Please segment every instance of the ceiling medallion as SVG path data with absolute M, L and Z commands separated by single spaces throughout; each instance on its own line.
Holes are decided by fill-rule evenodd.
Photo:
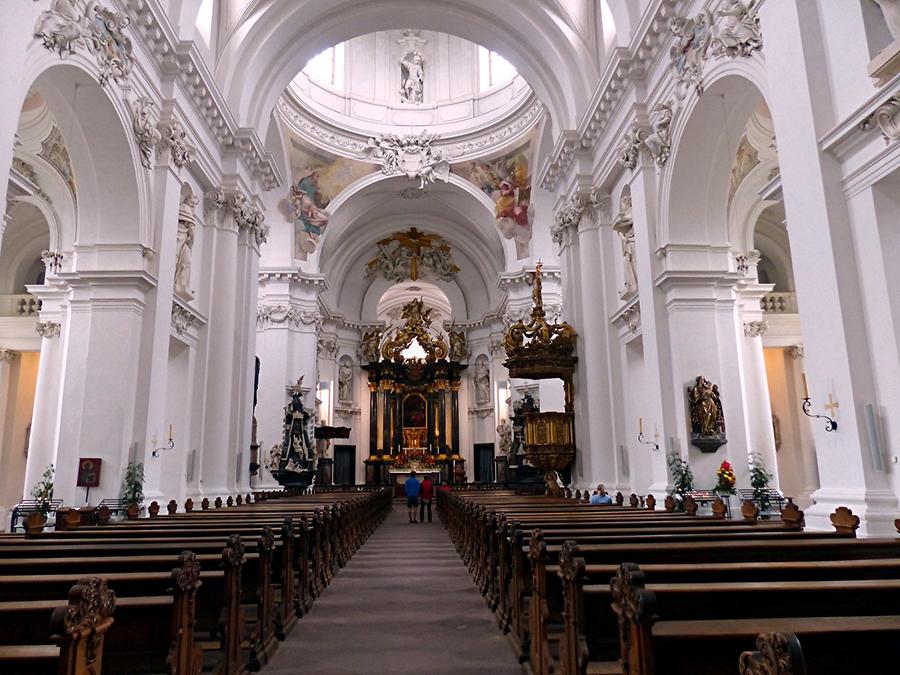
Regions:
M 401 282 L 408 280 L 416 281 L 422 276 L 430 276 L 445 281 L 452 281 L 459 270 L 453 261 L 449 244 L 439 236 L 421 232 L 412 226 L 407 232 L 397 232 L 377 242 L 379 252 L 367 265 L 367 279 L 380 274 L 389 281 Z

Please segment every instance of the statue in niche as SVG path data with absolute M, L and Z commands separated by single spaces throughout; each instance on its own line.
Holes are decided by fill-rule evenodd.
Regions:
M 353 403 L 352 382 L 353 384 L 353 365 L 351 361 L 345 358 L 341 363 L 339 367 L 338 384 L 339 402 Z
M 883 15 L 885 22 L 892 37 L 896 40 L 900 39 L 900 0 L 874 0 L 879 6 Z
M 402 103 L 406 103 L 419 104 L 423 103 L 424 87 L 424 58 L 419 51 L 415 50 L 407 53 L 400 61 L 401 71 L 401 87 L 400 94 Z
M 490 403 L 490 373 L 487 360 L 483 355 L 476 360 L 473 375 L 473 382 L 475 394 L 475 401 L 477 405 L 484 405 Z
M 194 243 L 195 217 L 194 208 L 199 202 L 199 198 L 189 193 L 183 197 L 179 208 L 176 253 L 175 280 L 175 292 L 182 297 L 192 297 L 190 285 L 192 248 Z
M 724 416 L 720 393 L 717 385 L 713 384 L 703 376 L 698 376 L 693 387 L 688 388 L 688 397 L 690 413 L 691 433 L 691 443 L 704 452 L 715 452 L 719 447 L 727 442 L 725 430 Z
M 624 281 L 624 288 L 620 293 L 620 298 L 627 299 L 631 297 L 637 292 L 638 284 L 636 273 L 635 237 L 633 223 L 631 193 L 624 189 L 620 199 L 620 210 L 611 227 L 620 235 L 622 246 Z
M 511 459 L 513 456 L 513 441 L 512 437 L 513 431 L 512 427 L 507 419 L 503 418 L 497 428 L 497 432 L 499 437 L 499 448 L 502 454 Z

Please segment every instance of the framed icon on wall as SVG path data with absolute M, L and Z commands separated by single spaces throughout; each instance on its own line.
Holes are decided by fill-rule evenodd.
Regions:
M 90 488 L 99 486 L 102 460 L 99 458 L 79 458 L 76 487 L 83 487 Z

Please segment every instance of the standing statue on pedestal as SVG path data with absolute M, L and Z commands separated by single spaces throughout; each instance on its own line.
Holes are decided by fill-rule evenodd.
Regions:
M 421 104 L 424 99 L 424 59 L 421 53 L 416 50 L 406 54 L 401 61 L 401 102 L 406 103 Z
M 490 372 L 488 366 L 487 359 L 482 356 L 476 360 L 473 376 L 473 381 L 475 393 L 475 404 L 482 405 L 490 403 Z
M 291 400 L 285 408 L 285 420 L 284 427 L 285 431 L 284 446 L 290 464 L 297 464 L 308 459 L 311 448 L 307 428 L 311 415 L 306 411 L 301 399 L 301 392 L 297 389 L 293 389 L 291 396 Z
M 874 0 L 879 6 L 882 12 L 885 22 L 892 37 L 896 40 L 900 39 L 900 0 Z
M 191 264 L 192 248 L 194 244 L 195 217 L 194 208 L 200 201 L 197 197 L 189 193 L 183 197 L 179 208 L 176 251 L 175 280 L 175 291 L 179 296 L 191 298 L 192 294 L 190 288 Z
M 353 397 L 352 387 L 353 379 L 353 364 L 346 356 L 339 366 L 338 383 L 338 396 L 339 402 L 346 403 L 353 403 Z
M 693 387 L 688 388 L 691 429 L 691 443 L 704 452 L 715 452 L 719 447 L 727 442 L 723 410 L 718 386 L 713 384 L 703 376 L 698 376 Z
M 499 446 L 500 452 L 512 461 L 513 455 L 513 445 L 512 434 L 513 430 L 507 419 L 503 418 L 497 428 L 497 432 L 499 436 Z
M 620 209 L 612 226 L 614 231 L 618 233 L 621 239 L 622 248 L 624 279 L 624 287 L 620 292 L 620 297 L 624 300 L 634 296 L 638 289 L 638 284 L 636 272 L 636 256 L 634 226 L 632 212 L 632 199 L 630 193 L 623 191 L 620 201 Z

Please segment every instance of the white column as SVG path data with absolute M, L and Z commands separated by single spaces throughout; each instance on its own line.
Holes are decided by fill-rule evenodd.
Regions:
M 64 362 L 64 343 L 67 330 L 66 321 L 68 286 L 54 277 L 48 279 L 43 286 L 28 286 L 26 290 L 41 301 L 40 321 L 45 324 L 56 324 L 60 326 L 59 333 L 51 337 L 44 337 L 41 342 L 41 352 L 37 378 L 29 450 L 26 466 L 24 493 L 28 495 L 48 465 L 55 464 L 60 413 L 60 399 Z
M 208 340 L 207 361 L 207 393 L 203 415 L 204 423 L 199 491 L 200 496 L 209 496 L 211 500 L 217 496 L 226 496 L 228 489 L 228 477 L 234 475 L 235 449 L 237 443 L 234 402 L 234 375 L 236 367 L 235 323 L 237 319 L 236 276 L 238 272 L 238 245 L 239 231 L 233 215 L 226 207 L 207 217 L 208 221 L 215 220 L 217 225 L 206 232 L 213 238 L 209 260 L 214 269 L 211 281 L 209 316 L 207 327 Z
M 746 447 L 750 453 L 759 456 L 773 477 L 771 487 L 778 488 L 778 471 L 774 433 L 772 426 L 772 407 L 769 392 L 762 341 L 762 335 L 768 330 L 760 304 L 762 297 L 772 289 L 773 285 L 748 283 L 739 285 L 737 292 L 740 318 L 744 337 L 739 339 L 739 349 L 741 389 L 747 423 L 744 430 L 746 434 Z
M 666 491 L 669 481 L 665 453 L 673 452 L 687 459 L 688 451 L 683 434 L 676 431 L 684 426 L 683 405 L 661 392 L 681 392 L 681 383 L 674 380 L 670 366 L 673 354 L 665 305 L 665 293 L 657 287 L 655 278 L 659 270 L 655 220 L 657 197 L 654 169 L 639 163 L 630 181 L 635 240 L 636 274 L 638 280 L 640 320 L 646 391 L 650 392 L 643 414 L 638 415 L 643 418 L 645 433 L 649 440 L 659 444 L 659 452 L 654 452 L 646 445 L 637 446 L 636 440 L 632 440 L 637 433 L 636 420 L 627 420 L 625 429 L 626 447 L 635 448 L 635 452 L 650 454 L 650 471 L 653 482 L 645 489 L 655 495 L 661 495 Z M 637 490 L 643 492 L 641 485 L 632 485 Z
M 830 395 L 839 402 L 837 431 L 828 433 L 822 424 L 814 424 L 821 488 L 813 495 L 817 503 L 805 512 L 808 526 L 829 528 L 828 515 L 838 505 L 848 506 L 864 520 L 864 532 L 891 534 L 898 504 L 885 475 L 875 471 L 865 429 L 865 405 L 876 400 L 872 360 L 860 290 L 860 272 L 853 251 L 853 235 L 846 202 L 838 196 L 844 192 L 838 159 L 820 152 L 818 140 L 834 123 L 833 94 L 822 74 L 823 37 L 820 30 L 818 3 L 768 2 L 761 7 L 760 14 L 766 35 L 765 55 L 769 77 L 769 103 L 778 140 L 779 161 L 798 300 L 806 350 L 807 380 L 814 410 L 822 410 Z
M 174 498 L 181 503 L 184 495 L 184 467 L 187 455 L 190 451 L 188 429 L 182 424 L 174 429 L 175 450 L 162 450 L 157 457 L 153 457 L 154 449 L 167 446 L 169 425 L 174 421 L 169 418 L 170 407 L 168 400 L 169 363 L 171 324 L 181 183 L 177 168 L 171 161 L 169 153 L 159 151 L 152 177 L 155 221 L 153 235 L 157 280 L 155 289 L 148 293 L 147 319 L 146 330 L 151 351 L 141 374 L 141 399 L 146 403 L 138 408 L 138 424 L 144 439 L 144 448 L 137 460 L 144 464 L 145 478 L 144 492 L 148 502 L 154 499 L 164 502 Z
M 65 330 L 60 337 L 63 341 L 62 381 L 59 402 L 59 429 L 55 445 L 57 454 L 55 494 L 69 504 L 80 504 L 84 498 L 81 490 L 75 495 L 78 457 L 98 457 L 103 461 L 100 486 L 91 492 L 92 500 L 118 496 L 123 468 L 128 459 L 131 445 L 136 442 L 135 423 L 139 382 L 139 365 L 142 360 L 142 341 L 146 294 L 153 284 L 152 278 L 140 271 L 116 273 L 100 272 L 66 273 L 67 280 L 72 290 Z

